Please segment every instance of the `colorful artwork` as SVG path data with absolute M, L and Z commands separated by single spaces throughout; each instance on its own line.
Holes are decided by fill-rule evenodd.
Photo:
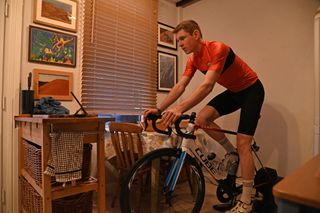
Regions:
M 69 66 L 74 67 L 76 66 L 76 52 L 77 38 L 76 36 L 44 29 L 30 26 L 29 51 L 29 62 L 43 63 L 55 65 Z

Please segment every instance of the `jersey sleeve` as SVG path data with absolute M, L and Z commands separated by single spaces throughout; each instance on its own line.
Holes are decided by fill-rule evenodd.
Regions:
M 193 56 L 190 56 L 187 61 L 186 67 L 184 72 L 183 75 L 183 76 L 187 76 L 191 78 L 193 77 L 196 71 L 196 67 L 194 65 L 194 61 Z
M 223 70 L 229 51 L 230 48 L 226 45 L 220 42 L 217 42 L 217 44 L 209 46 L 208 51 L 210 56 L 211 64 L 208 69 L 209 72 L 209 70 L 213 71 L 217 71 L 221 72 Z

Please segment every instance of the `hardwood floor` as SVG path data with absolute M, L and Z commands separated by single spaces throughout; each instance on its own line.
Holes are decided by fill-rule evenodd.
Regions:
M 212 183 L 210 178 L 209 175 L 204 172 L 205 179 L 206 183 L 206 193 L 204 202 L 202 208 L 200 212 L 203 213 L 221 213 L 225 211 L 218 211 L 214 209 L 213 210 L 213 205 L 221 203 L 217 200 L 216 193 L 216 185 Z M 114 177 L 110 177 L 110 172 L 107 178 L 106 189 L 107 189 L 106 194 L 106 213 L 121 213 L 119 205 L 119 203 L 117 200 L 115 207 L 111 209 L 111 201 L 113 197 L 113 191 L 114 189 L 112 184 L 114 183 Z M 255 203 L 258 204 L 255 209 L 255 213 L 259 212 L 260 213 L 276 213 L 277 209 L 273 207 L 270 210 L 270 208 L 259 208 L 260 204 L 260 207 L 264 204 L 262 203 L 261 202 L 261 196 L 260 198 L 256 198 L 256 199 Z M 98 213 L 96 206 L 96 202 L 94 198 L 93 213 Z M 189 210 L 187 206 L 184 211 L 179 211 L 182 212 L 186 212 L 186 213 L 190 212 L 190 208 Z M 167 213 L 163 211 L 162 211 L 161 213 Z M 276 201 L 275 199 L 276 203 L 277 205 L 277 199 Z
M 212 206 L 215 204 L 218 204 L 219 202 L 216 197 L 215 192 L 216 194 L 216 186 L 208 180 L 207 176 L 206 179 L 206 194 L 202 209 L 201 208 L 201 213 L 221 213 L 221 211 L 218 211 L 214 210 Z M 111 208 L 110 204 L 112 197 L 113 193 L 112 190 L 113 188 L 109 181 L 109 183 L 107 183 L 107 185 L 106 202 L 107 200 L 106 209 L 106 213 L 119 213 L 121 212 L 120 209 L 118 202 L 117 202 L 115 207 L 113 208 Z M 96 207 L 94 204 L 94 213 L 97 213 Z M 187 209 L 185 212 L 189 212 Z

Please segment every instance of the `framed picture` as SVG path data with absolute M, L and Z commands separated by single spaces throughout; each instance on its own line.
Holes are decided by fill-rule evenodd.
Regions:
M 34 0 L 35 4 L 34 13 L 34 22 L 36 23 L 58 28 L 75 32 L 77 31 L 78 6 L 77 1 L 73 0 Z
M 170 91 L 171 88 L 176 84 L 177 80 L 177 55 L 172 54 L 159 51 L 158 52 L 158 90 L 161 91 Z
M 72 72 L 68 72 L 48 70 L 38 69 L 34 69 L 33 72 L 33 88 L 35 92 L 35 96 L 34 94 L 35 99 L 39 99 L 43 97 L 48 97 L 48 96 L 52 97 L 57 100 L 72 100 L 73 98 L 71 94 L 71 93 L 73 86 L 73 74 Z
M 161 46 L 170 48 L 176 50 L 177 48 L 176 34 L 173 33 L 174 28 L 172 27 L 159 22 L 158 23 L 158 45 Z
M 29 28 L 29 43 L 28 58 L 29 62 L 42 63 L 54 65 L 58 65 L 72 67 L 76 67 L 76 57 L 77 37 L 73 35 L 63 33 L 45 29 L 31 26 Z

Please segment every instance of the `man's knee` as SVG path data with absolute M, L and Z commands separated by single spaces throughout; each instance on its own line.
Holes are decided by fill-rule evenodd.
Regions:
M 197 116 L 196 121 L 195 120 L 196 125 L 200 126 L 204 127 L 202 126 L 207 126 L 208 124 L 208 119 L 206 117 L 202 116 Z
M 199 112 L 196 119 L 196 124 L 202 126 L 206 126 L 211 122 L 212 122 L 219 117 L 219 114 L 214 108 L 206 106 L 206 107 Z

